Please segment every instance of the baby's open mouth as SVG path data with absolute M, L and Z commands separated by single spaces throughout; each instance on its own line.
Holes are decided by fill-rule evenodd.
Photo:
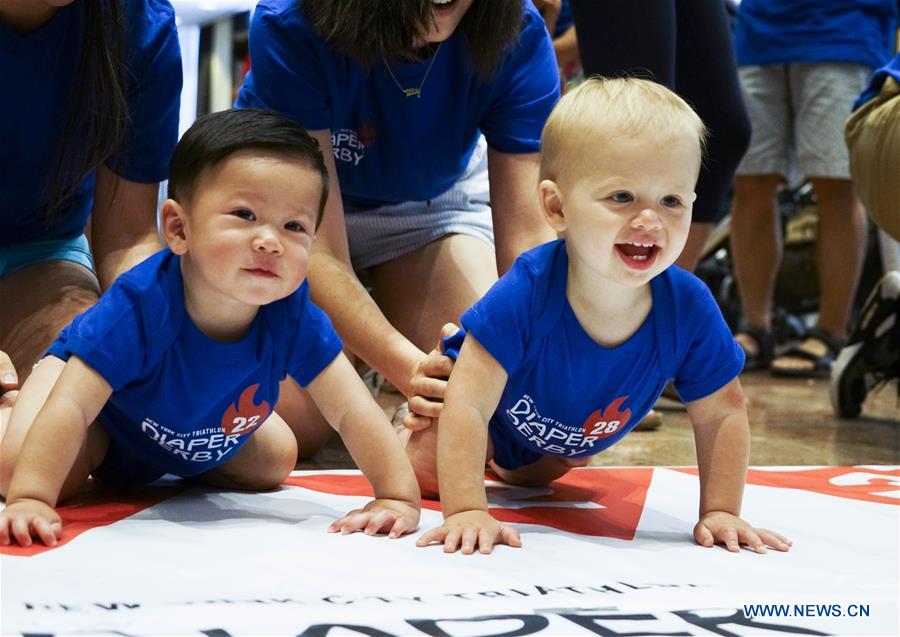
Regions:
M 618 243 L 615 246 L 617 252 L 624 261 L 629 265 L 639 268 L 644 268 L 649 266 L 654 260 L 660 249 L 659 245 L 648 243 Z

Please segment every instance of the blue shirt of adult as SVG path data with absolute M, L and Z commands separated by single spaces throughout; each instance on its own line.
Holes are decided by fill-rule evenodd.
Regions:
M 554 30 L 553 37 L 556 38 L 562 35 L 570 28 L 574 25 L 574 19 L 569 0 L 562 0 L 560 11 Z
M 739 65 L 759 65 L 818 62 L 851 62 L 878 68 L 891 56 L 896 17 L 896 0 L 741 0 L 734 36 L 735 51 Z
M 622 439 L 649 412 L 670 378 L 684 401 L 696 401 L 722 388 L 742 371 L 744 358 L 707 287 L 692 274 L 673 266 L 651 280 L 652 310 L 635 333 L 618 346 L 605 347 L 596 343 L 580 325 L 566 297 L 568 258 L 565 241 L 559 239 L 522 254 L 504 276 L 461 318 L 462 325 L 508 373 L 507 383 L 488 427 L 495 450 L 494 461 L 503 468 L 514 469 L 548 455 L 572 459 L 596 454 Z M 461 339 L 459 334 L 445 342 L 445 349 L 459 347 Z
M 539 150 L 541 130 L 559 95 L 559 81 L 552 45 L 543 20 L 529 0 L 526 4 L 519 41 L 506 55 L 492 80 L 483 81 L 475 75 L 465 34 L 458 28 L 431 58 L 410 64 L 387 60 L 367 70 L 356 61 L 331 47 L 308 24 L 298 0 L 261 0 L 250 24 L 250 53 L 252 66 L 235 104 L 239 107 L 271 108 L 294 119 L 310 130 L 330 130 L 342 196 L 355 206 L 368 207 L 410 200 L 428 200 L 446 191 L 461 177 L 481 131 L 492 148 L 506 153 L 531 153 Z M 406 97 L 401 89 L 421 86 L 421 97 Z
M 166 248 L 122 275 L 91 309 L 78 316 L 51 347 L 48 353 L 67 361 L 74 354 L 98 372 L 114 390 L 98 417 L 117 450 L 158 472 L 184 476 L 197 475 L 226 462 L 268 418 L 278 399 L 279 382 L 288 374 L 305 387 L 340 353 L 342 345 L 327 316 L 311 302 L 306 281 L 290 296 L 261 307 L 247 334 L 237 342 L 224 343 L 210 339 L 198 329 L 185 310 L 180 258 Z
M 84 2 L 76 2 L 58 9 L 50 21 L 36 31 L 21 36 L 0 20 L 0 62 L 9 96 L 0 103 L 0 245 L 78 236 L 83 231 L 93 206 L 94 174 L 85 178 L 68 204 L 47 224 L 45 194 L 56 157 L 57 145 L 65 126 L 84 36 Z M 120 150 L 105 164 L 122 178 L 143 183 L 159 182 L 166 178 L 171 153 L 177 141 L 179 100 L 182 83 L 182 69 L 173 9 L 166 0 L 124 0 L 127 56 L 125 76 L 128 104 L 128 129 Z
M 888 77 L 892 77 L 896 82 L 900 83 L 900 53 L 889 62 L 882 67 L 876 70 L 866 89 L 854 105 L 854 109 L 858 108 L 878 95 Z

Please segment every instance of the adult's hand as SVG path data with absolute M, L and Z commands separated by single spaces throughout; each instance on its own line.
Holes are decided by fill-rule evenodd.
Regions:
M 456 333 L 459 329 L 454 323 L 447 323 L 442 327 L 441 335 L 435 348 L 415 364 L 410 381 L 410 393 L 408 397 L 409 412 L 403 419 L 404 426 L 413 431 L 422 430 L 432 425 L 440 415 L 448 379 L 453 366 L 453 360 L 441 351 L 441 340 Z
M 7 404 L 14 396 L 19 387 L 17 374 L 14 366 L 9 356 L 0 349 L 0 408 L 12 406 Z

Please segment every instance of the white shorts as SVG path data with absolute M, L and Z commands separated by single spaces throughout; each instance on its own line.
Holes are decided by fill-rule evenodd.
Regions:
M 737 170 L 737 175 L 764 175 L 779 174 L 792 183 L 807 177 L 849 179 L 849 160 L 843 132 L 854 102 L 865 87 L 872 72 L 868 66 L 854 63 L 801 63 L 740 67 L 739 72 L 742 89 L 752 126 L 750 146 Z
M 493 248 L 493 234 L 487 166 L 487 143 L 481 136 L 462 176 L 449 190 L 431 200 L 423 201 L 408 201 L 371 208 L 358 208 L 345 203 L 345 219 L 352 266 L 356 270 L 365 269 L 405 255 L 446 235 L 455 234 L 471 235 L 483 240 Z

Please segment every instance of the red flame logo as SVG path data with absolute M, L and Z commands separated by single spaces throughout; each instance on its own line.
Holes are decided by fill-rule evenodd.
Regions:
M 602 411 L 598 410 L 589 415 L 583 425 L 584 433 L 585 437 L 605 438 L 613 435 L 623 430 L 626 426 L 631 416 L 631 410 L 627 408 L 621 411 L 620 408 L 624 402 L 628 399 L 627 395 L 616 399 Z
M 237 405 L 229 405 L 222 418 L 221 427 L 226 435 L 243 435 L 249 433 L 262 423 L 271 413 L 271 409 L 268 403 L 264 401 L 257 406 L 254 402 L 255 395 L 260 385 L 255 384 L 244 389 L 239 398 Z

